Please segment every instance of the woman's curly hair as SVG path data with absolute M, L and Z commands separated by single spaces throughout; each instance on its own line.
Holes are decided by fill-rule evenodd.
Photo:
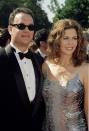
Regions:
M 81 25 L 76 21 L 72 19 L 61 19 L 63 20 L 59 20 L 55 23 L 54 24 L 51 30 L 50 31 L 48 38 L 48 50 L 47 48 L 48 54 L 48 58 L 49 60 L 53 60 L 54 62 L 55 58 L 57 61 L 57 59 L 59 60 L 61 55 L 60 52 L 60 40 L 64 34 L 64 33 L 66 29 L 70 29 L 72 28 L 76 30 L 78 39 L 78 43 L 76 48 L 73 54 L 72 59 L 74 66 L 77 66 L 81 64 L 85 59 L 85 53 L 86 55 L 85 51 L 85 47 L 83 33 Z

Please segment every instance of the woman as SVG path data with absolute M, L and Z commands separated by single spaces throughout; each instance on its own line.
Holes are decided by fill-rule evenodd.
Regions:
M 44 124 L 44 131 L 88 131 L 87 126 L 88 103 L 88 75 L 89 71 L 88 70 L 89 66 L 85 61 L 85 55 L 84 44 L 83 35 L 81 27 L 77 21 L 69 19 L 62 19 L 64 20 L 60 20 L 54 24 L 49 34 L 48 41 L 48 56 L 45 62 L 42 67 L 43 75 L 44 75 L 43 88 L 43 96 L 45 101 L 46 107 L 46 116 Z

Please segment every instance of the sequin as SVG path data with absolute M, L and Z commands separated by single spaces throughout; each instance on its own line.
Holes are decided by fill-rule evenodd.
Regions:
M 44 131 L 88 131 L 86 121 L 85 114 L 83 108 L 84 90 L 83 85 L 82 85 L 78 74 L 76 74 L 75 77 L 74 77 L 65 84 L 61 85 L 62 84 L 58 82 L 60 81 L 50 80 L 46 77 L 48 76 L 44 76 L 43 88 L 43 92 L 42 93 L 45 101 L 46 107 L 46 115 L 45 120 L 43 126 Z

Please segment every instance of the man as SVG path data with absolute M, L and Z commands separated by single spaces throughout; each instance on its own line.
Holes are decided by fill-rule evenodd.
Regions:
M 34 25 L 33 15 L 31 10 L 26 8 L 16 8 L 10 15 L 9 19 L 9 23 L 8 30 L 11 36 L 11 39 L 10 44 L 7 45 L 5 49 L 0 49 L 0 98 L 0 117 L 1 121 L 0 128 L 2 127 L 2 130 L 4 131 L 5 129 L 9 131 L 14 131 L 12 130 L 19 131 L 17 130 L 22 131 L 22 130 L 27 131 L 41 131 L 42 122 L 43 118 L 44 110 L 44 104 L 41 95 L 41 90 L 42 90 L 40 85 L 41 79 L 41 75 L 39 65 L 38 63 L 36 54 L 29 52 L 27 53 L 29 45 L 33 38 L 35 26 Z
M 40 57 L 41 62 L 43 63 L 47 55 L 47 50 L 46 52 L 47 46 L 47 42 L 48 34 L 48 30 L 44 28 L 43 28 L 39 30 L 35 33 L 34 40 L 35 42 L 38 47 L 38 50 L 37 48 L 36 52 Z

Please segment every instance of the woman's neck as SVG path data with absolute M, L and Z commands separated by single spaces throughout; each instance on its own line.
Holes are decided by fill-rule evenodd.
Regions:
M 59 60 L 59 64 L 63 66 L 69 66 L 73 64 L 72 59 L 69 55 L 69 57 L 67 56 L 63 57 L 62 56 Z

